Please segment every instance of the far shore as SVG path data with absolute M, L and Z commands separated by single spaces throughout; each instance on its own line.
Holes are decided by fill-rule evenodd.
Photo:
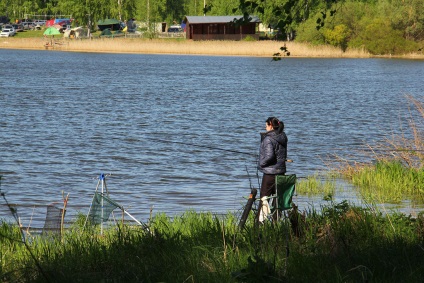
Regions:
M 284 55 L 280 48 L 285 45 L 290 53 L 290 57 L 327 58 L 367 58 L 376 57 L 363 50 L 353 49 L 343 52 L 338 48 L 330 46 L 315 46 L 303 43 L 274 41 L 199 41 L 167 39 L 116 38 L 110 38 L 82 39 L 84 40 L 57 38 L 53 40 L 44 38 L 12 38 L 0 38 L 0 49 L 48 50 L 76 52 L 117 53 L 162 54 L 233 56 L 272 57 L 279 52 L 283 58 Z M 396 56 L 397 58 L 420 59 L 424 59 L 424 54 L 410 54 L 402 56 Z

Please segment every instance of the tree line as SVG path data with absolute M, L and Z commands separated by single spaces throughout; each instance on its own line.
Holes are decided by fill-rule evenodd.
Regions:
M 94 27 L 96 22 L 108 18 L 115 18 L 120 20 L 135 19 L 142 22 L 151 23 L 165 22 L 169 24 L 181 23 L 185 16 L 218 15 L 245 15 L 248 21 L 248 15 L 257 15 L 265 26 L 269 26 L 281 32 L 282 39 L 295 40 L 317 44 L 329 44 L 339 47 L 344 51 L 350 47 L 363 48 L 374 54 L 397 54 L 402 52 L 421 51 L 424 44 L 424 0 L 117 0 L 113 1 L 107 0 L 1 0 L 0 5 L 0 16 L 5 15 L 12 20 L 28 18 L 44 19 L 53 17 L 58 18 L 66 16 L 73 18 L 76 25 Z

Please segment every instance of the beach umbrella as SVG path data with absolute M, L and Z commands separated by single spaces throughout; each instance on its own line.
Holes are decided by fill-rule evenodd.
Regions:
M 58 31 L 57 29 L 53 27 L 51 27 L 47 28 L 44 32 L 43 35 L 60 35 L 59 29 Z

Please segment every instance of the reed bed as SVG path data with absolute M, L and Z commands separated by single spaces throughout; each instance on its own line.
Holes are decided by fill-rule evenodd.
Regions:
M 296 186 L 296 193 L 302 195 L 313 196 L 320 195 L 326 200 L 331 200 L 335 194 L 337 189 L 336 180 L 329 176 L 324 176 L 322 177 L 316 174 L 314 176 L 310 176 L 298 180 Z
M 18 226 L 5 223 L 0 227 L 0 248 L 1 260 L 0 277 L 3 282 L 422 282 L 424 275 L 424 216 L 420 215 L 415 219 L 396 214 L 389 217 L 374 210 L 353 207 L 343 202 L 323 207 L 320 212 L 310 211 L 294 214 L 277 223 L 266 222 L 261 226 L 254 226 L 252 216 L 242 231 L 238 229 L 236 216 L 230 213 L 225 216 L 215 216 L 209 213 L 188 212 L 173 218 L 160 214 L 151 220 L 149 230 L 131 226 L 112 226 L 100 236 L 98 228 L 84 229 L 77 223 L 68 229 L 62 237 L 50 235 L 27 237 L 27 246 L 23 245 Z
M 359 169 L 358 168 L 354 174 L 351 174 L 351 182 L 358 187 L 362 195 L 369 201 L 381 203 L 402 203 L 405 199 L 409 199 L 413 205 L 424 204 L 424 170 L 421 170 L 413 168 L 406 168 L 404 165 L 397 161 L 378 161 L 377 163 L 371 166 L 364 166 Z
M 55 39 L 58 44 L 48 50 L 53 50 L 85 52 L 126 53 L 157 54 L 209 55 L 230 56 L 243 56 L 272 57 L 275 53 L 280 52 L 280 48 L 285 44 L 290 53 L 290 57 L 319 57 L 342 58 L 367 58 L 371 55 L 362 50 L 349 50 L 343 53 L 337 48 L 330 46 L 314 46 L 307 44 L 293 42 L 265 41 L 194 41 L 182 39 L 153 39 L 131 38 L 96 38 L 91 40 L 87 39 L 82 40 L 62 39 Z M 5 39 L 0 39 L 0 48 L 17 49 L 28 49 L 39 50 L 46 49 L 45 44 L 50 40 L 43 38 L 9 38 Z

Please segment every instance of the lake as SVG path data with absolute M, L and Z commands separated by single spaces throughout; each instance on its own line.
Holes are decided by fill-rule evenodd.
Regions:
M 359 152 L 367 144 L 373 145 L 392 135 L 407 132 L 410 107 L 405 95 L 420 97 L 423 93 L 424 62 L 417 60 L 385 59 L 329 59 L 287 58 L 275 63 L 269 58 L 125 54 L 111 54 L 10 50 L 2 49 L 0 72 L 0 171 L 3 176 L 1 188 L 10 203 L 16 204 L 23 224 L 42 227 L 47 204 L 62 201 L 62 192 L 69 195 L 67 220 L 71 221 L 77 213 L 87 214 L 90 204 L 101 174 L 111 174 L 105 180 L 111 197 L 139 220 L 146 221 L 152 208 L 153 214 L 163 212 L 171 216 L 190 210 L 220 213 L 239 210 L 252 185 L 258 187 L 256 162 L 260 139 L 259 132 L 264 131 L 266 117 L 275 116 L 284 121 L 289 143 L 289 158 L 295 161 L 288 164 L 288 173 L 306 176 L 328 170 L 325 160 L 334 155 L 362 161 L 368 157 Z M 294 200 L 301 210 L 322 204 L 320 198 L 310 198 L 298 195 Z M 345 184 L 345 189 L 336 195 L 336 201 L 345 199 L 361 204 L 353 188 Z M 0 218 L 9 216 L 2 200 Z M 414 209 L 407 206 L 399 207 L 407 212 Z

